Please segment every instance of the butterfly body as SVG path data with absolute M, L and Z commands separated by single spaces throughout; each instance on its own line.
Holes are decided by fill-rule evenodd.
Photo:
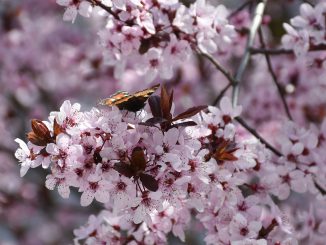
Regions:
M 127 110 L 132 112 L 136 112 L 144 108 L 146 102 L 151 95 L 157 90 L 160 85 L 159 84 L 149 88 L 139 91 L 133 94 L 129 94 L 128 92 L 124 91 L 119 91 L 112 95 L 108 98 L 104 99 L 100 102 L 101 105 L 112 106 L 116 106 L 121 110 Z

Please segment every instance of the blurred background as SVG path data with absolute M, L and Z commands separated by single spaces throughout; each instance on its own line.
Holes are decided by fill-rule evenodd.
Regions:
M 93 16 L 89 18 L 78 17 L 74 24 L 62 20 L 64 9 L 56 4 L 54 0 L 0 0 L 0 159 L 0 245 L 13 245 L 17 244 L 32 245 L 44 244 L 49 245 L 72 243 L 74 229 L 85 223 L 90 214 L 96 214 L 101 210 L 101 206 L 95 203 L 86 208 L 80 207 L 78 194 L 74 190 L 68 200 L 63 199 L 54 191 L 49 191 L 44 186 L 46 171 L 40 168 L 28 172 L 24 178 L 20 178 L 18 161 L 14 157 L 14 152 L 18 145 L 13 140 L 18 137 L 25 140 L 25 135 L 30 129 L 30 119 L 34 118 L 46 120 L 50 111 L 58 110 L 63 101 L 67 99 L 82 104 L 82 110 L 86 110 L 96 105 L 99 99 L 107 97 L 119 89 L 132 92 L 152 85 L 144 83 L 142 78 L 132 70 L 127 70 L 119 80 L 113 79 L 113 69 L 102 63 L 102 48 L 99 44 L 97 33 L 105 24 L 104 18 Z M 200 104 L 211 104 L 228 81 L 201 57 L 194 55 L 188 63 L 176 69 L 174 78 L 169 81 L 156 80 L 152 83 L 166 83 L 168 87 L 174 88 L 178 105 L 177 110 Z M 244 105 L 252 105 L 254 99 L 259 100 L 264 99 L 269 111 L 257 118 L 257 112 L 261 108 L 245 107 L 245 115 L 253 124 L 268 120 L 272 117 L 277 118 L 274 112 L 282 110 L 275 87 L 259 95 L 253 94 L 252 85 L 264 91 L 265 85 L 255 81 L 260 81 L 259 74 L 266 74 L 266 66 L 259 64 L 258 58 L 252 61 L 244 80 L 244 86 L 240 100 Z M 298 8 L 302 1 L 298 0 L 274 0 L 269 2 L 264 22 L 264 30 L 270 47 L 277 47 L 284 32 L 281 24 L 298 14 Z M 232 71 L 236 69 L 245 46 L 247 32 L 251 18 L 248 11 L 241 11 L 230 20 L 238 29 L 238 37 L 232 52 L 227 54 L 219 53 L 216 57 L 223 65 Z M 211 0 L 212 4 L 224 3 L 232 12 L 243 4 L 245 0 L 235 0 L 217 1 Z M 199 244 L 204 234 L 189 232 L 187 236 L 187 244 Z M 286 84 L 290 79 L 290 75 L 286 74 L 283 80 Z M 193 223 L 193 230 L 200 230 L 199 224 Z M 171 244 L 178 244 L 178 241 L 171 240 Z M 251 72 L 257 75 L 252 77 Z

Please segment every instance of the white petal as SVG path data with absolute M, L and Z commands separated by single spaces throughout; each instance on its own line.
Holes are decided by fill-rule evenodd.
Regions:
M 109 192 L 104 190 L 100 190 L 102 189 L 98 190 L 97 190 L 95 194 L 95 199 L 100 202 L 105 203 L 107 203 L 110 199 Z
M 47 169 L 50 165 L 51 161 L 49 157 L 47 157 L 43 159 L 42 163 L 42 167 L 45 169 Z
M 140 224 L 144 219 L 145 214 L 146 216 L 146 210 L 144 206 L 143 205 L 139 205 L 139 206 L 136 210 L 134 214 L 133 220 L 135 224 Z
M 70 192 L 69 186 L 66 184 L 59 184 L 58 187 L 58 192 L 60 195 L 62 197 L 66 199 L 67 198 L 69 198 Z
M 56 0 L 56 3 L 62 6 L 68 6 L 71 2 L 71 0 Z
M 92 13 L 92 8 L 90 3 L 85 1 L 84 1 L 80 3 L 78 10 L 79 14 L 85 17 L 90 17 L 91 11 Z
M 45 186 L 50 190 L 54 190 L 55 186 L 56 186 L 57 182 L 53 176 L 51 175 L 47 175 L 45 183 Z
M 177 128 L 173 128 L 171 129 L 165 133 L 164 137 L 165 141 L 169 146 L 173 146 L 177 143 L 179 136 L 179 130 Z
M 74 22 L 77 15 L 77 10 L 76 6 L 70 6 L 68 7 L 67 7 L 64 13 L 63 18 L 64 21 L 71 21 L 72 23 Z
M 15 157 L 21 162 L 24 162 L 28 156 L 26 155 L 25 151 L 24 151 L 20 148 L 18 148 L 15 153 Z
M 22 140 L 18 138 L 16 138 L 15 141 L 16 142 L 19 144 L 20 148 L 24 151 L 26 155 L 29 155 L 30 153 L 30 151 L 26 143 Z
M 300 142 L 296 143 L 295 145 L 293 145 L 292 149 L 292 153 L 296 155 L 298 155 L 302 153 L 304 149 L 304 145 L 301 143 Z
M 70 144 L 70 137 L 67 135 L 63 133 L 62 133 L 58 135 L 56 140 L 57 142 L 57 146 L 61 148 L 62 150 L 66 150 L 66 148 L 68 148 Z
M 326 221 L 322 221 L 319 226 L 318 228 L 318 232 L 324 235 L 326 234 Z
M 46 150 L 49 154 L 54 155 L 58 155 L 59 153 L 59 149 L 56 144 L 52 143 L 51 143 L 46 146 Z
M 160 131 L 156 131 L 155 133 L 154 131 L 153 138 L 153 143 L 156 145 L 161 145 L 163 142 L 163 137 L 164 137 L 162 133 Z
M 81 206 L 87 206 L 91 204 L 94 198 L 94 193 L 90 191 L 84 191 L 82 195 L 81 196 L 80 203 L 81 201 Z
M 22 177 L 26 174 L 30 167 L 30 163 L 29 165 L 30 162 L 23 162 L 20 169 L 20 177 Z
M 232 112 L 233 106 L 232 108 L 232 104 L 230 98 L 225 96 L 225 97 L 222 98 L 220 102 L 220 107 L 223 112 L 227 114 L 230 114 L 228 113 Z

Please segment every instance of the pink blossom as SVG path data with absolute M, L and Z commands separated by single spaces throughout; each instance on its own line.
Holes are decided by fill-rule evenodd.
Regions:
M 111 188 L 111 184 L 105 180 L 101 179 L 100 175 L 94 174 L 89 176 L 87 179 L 88 180 L 81 184 L 79 191 L 82 191 L 81 199 L 80 201 L 82 206 L 86 206 L 90 205 L 94 198 L 98 201 L 104 203 L 108 202 L 110 198 L 108 194 L 108 192 Z
M 77 13 L 85 17 L 89 17 L 92 10 L 91 4 L 87 1 L 80 0 L 76 1 L 72 0 L 58 0 L 56 1 L 59 5 L 67 7 L 66 8 L 65 13 L 64 12 L 63 19 L 65 21 L 72 21 L 73 24 L 77 16 Z

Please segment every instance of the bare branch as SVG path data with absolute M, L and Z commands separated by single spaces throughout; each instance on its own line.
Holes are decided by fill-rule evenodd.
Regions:
M 245 8 L 249 5 L 252 4 L 253 0 L 249 0 L 245 2 L 236 9 L 231 13 L 228 15 L 228 19 L 232 18 L 234 16 Z
M 250 48 L 251 55 L 261 54 L 276 55 L 283 55 L 294 54 L 293 50 L 281 49 L 272 49 L 256 48 Z
M 219 94 L 215 99 L 213 103 L 212 104 L 212 105 L 216 106 L 219 102 L 226 92 L 232 85 L 232 83 L 228 83 L 228 85 L 223 88 Z
M 94 6 L 98 6 L 105 10 L 106 11 L 114 17 L 115 19 L 120 20 L 120 19 L 117 13 L 116 13 L 109 7 L 105 5 L 99 0 L 85 0 L 88 1 L 90 3 Z
M 240 117 L 235 117 L 236 121 L 246 129 L 262 143 L 276 155 L 279 157 L 283 156 L 281 152 L 280 152 L 276 149 L 270 144 L 261 136 L 260 136 L 256 130 L 251 127 Z
M 280 83 L 279 82 L 275 73 L 272 66 L 270 56 L 266 53 L 264 53 L 265 58 L 268 68 L 269 71 L 272 77 L 273 81 L 277 88 L 282 101 L 284 107 L 288 118 L 291 120 L 293 120 L 288 106 L 285 97 L 284 90 Z M 259 38 L 262 48 L 265 49 L 266 47 L 266 45 L 264 41 L 263 34 L 261 28 L 259 30 Z
M 236 81 L 232 75 L 224 68 L 219 64 L 217 60 L 216 60 L 210 55 L 201 51 L 200 52 L 199 48 L 197 52 L 201 55 L 207 58 L 215 67 L 218 70 L 227 78 L 229 82 L 226 87 L 222 89 L 222 90 L 219 94 L 215 99 L 212 105 L 216 105 L 224 95 L 227 90 L 236 83 Z
M 256 48 L 250 48 L 251 55 L 261 54 L 276 55 L 283 55 L 294 54 L 294 52 L 293 50 L 285 49 L 274 49 Z M 317 45 L 311 45 L 309 48 L 308 52 L 312 52 L 325 51 L 326 49 L 326 44 L 321 44 Z
M 198 49 L 197 53 L 198 52 L 201 55 L 207 58 L 215 67 L 218 70 L 226 77 L 231 84 L 237 83 L 237 82 L 231 74 L 216 61 L 212 56 L 206 53 L 205 53 Z

